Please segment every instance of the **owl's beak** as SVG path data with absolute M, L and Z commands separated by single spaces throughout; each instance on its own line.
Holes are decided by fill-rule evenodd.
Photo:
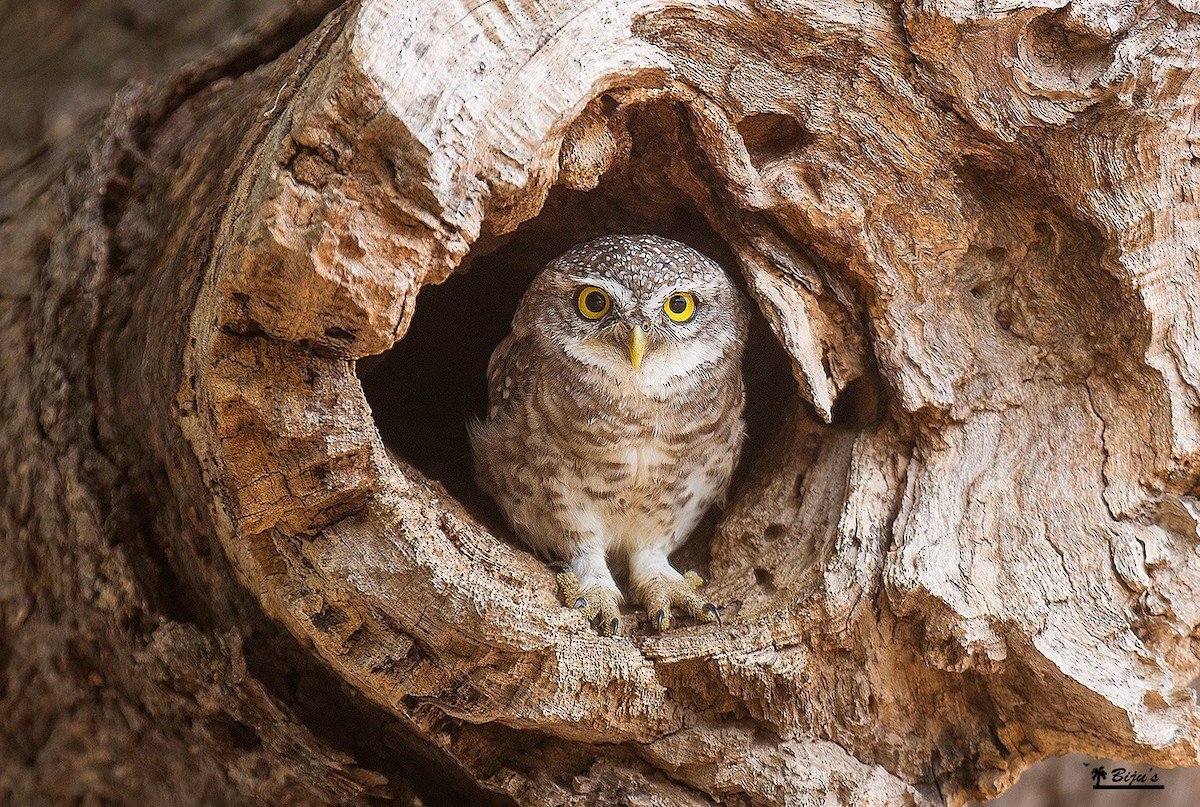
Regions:
M 647 348 L 647 339 L 646 334 L 640 325 L 634 325 L 629 336 L 629 352 L 630 360 L 635 371 L 640 368 L 640 364 Z

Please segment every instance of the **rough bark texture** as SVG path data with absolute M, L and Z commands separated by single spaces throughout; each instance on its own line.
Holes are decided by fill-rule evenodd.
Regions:
M 267 803 L 772 804 L 955 804 L 996 794 L 1036 759 L 1075 751 L 1165 766 L 1197 764 L 1200 718 L 1189 683 L 1200 671 L 1200 354 L 1196 183 L 1200 178 L 1200 9 L 1184 0 L 1143 4 L 1135 12 L 1094 3 L 984 10 L 974 4 L 618 1 L 313 3 L 294 5 L 185 68 L 182 48 L 142 59 L 171 78 L 126 88 L 86 139 L 63 136 L 33 155 L 6 152 L 0 196 L 0 535 L 0 760 L 0 794 L 15 802 Z M 749 362 L 752 446 L 730 506 L 684 553 L 709 573 L 724 625 L 601 639 L 557 601 L 552 573 L 513 541 L 471 484 L 461 425 L 482 387 L 482 368 L 524 284 L 544 259 L 585 237 L 617 230 L 662 232 L 696 244 L 738 269 L 764 320 Z

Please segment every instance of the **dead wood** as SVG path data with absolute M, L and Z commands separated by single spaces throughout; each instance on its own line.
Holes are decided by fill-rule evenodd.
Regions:
M 1196 657 L 1200 445 L 1196 183 L 1200 176 L 1200 20 L 1194 7 L 1165 1 L 1125 13 L 1088 4 L 995 11 L 931 4 L 644 2 L 437 3 L 366 0 L 334 9 L 300 6 L 159 84 L 125 90 L 82 149 L 31 163 L 5 178 L 0 317 L 4 357 L 0 595 L 4 722 L 0 793 L 283 803 L 366 803 L 371 798 L 542 804 L 955 804 L 996 794 L 1036 759 L 1076 751 L 1167 766 L 1197 764 Z M 484 363 L 532 272 L 565 246 L 607 231 L 655 231 L 693 243 L 736 268 L 762 313 L 749 364 L 751 447 L 731 505 L 685 552 L 713 578 L 709 596 L 725 606 L 724 625 L 601 639 L 557 601 L 552 573 L 515 543 L 471 482 L 462 422 L 482 398 Z

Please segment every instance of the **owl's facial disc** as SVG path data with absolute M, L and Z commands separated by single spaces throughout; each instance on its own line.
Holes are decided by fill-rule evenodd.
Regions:
M 703 384 L 710 376 L 702 369 L 730 355 L 740 356 L 746 316 L 740 293 L 721 266 L 687 246 L 656 236 L 612 235 L 577 246 L 546 266 L 530 287 L 514 320 L 514 330 L 535 334 L 546 350 L 562 351 L 572 359 L 601 372 L 588 378 L 622 391 L 634 389 L 661 397 L 678 393 L 682 385 Z
M 555 278 L 555 293 L 562 307 L 568 336 L 562 346 L 569 355 L 606 370 L 616 379 L 631 375 L 653 385 L 656 379 L 674 378 L 720 355 L 724 345 L 719 333 L 714 333 L 707 306 L 712 299 L 720 297 L 721 289 L 702 278 L 696 287 L 659 282 L 631 287 L 613 277 L 598 273 L 565 274 Z

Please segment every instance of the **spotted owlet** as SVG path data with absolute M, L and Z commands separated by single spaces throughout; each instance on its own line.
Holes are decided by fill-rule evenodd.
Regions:
M 695 593 L 702 581 L 696 573 L 680 574 L 668 560 L 714 503 L 723 500 L 738 459 L 744 431 L 744 394 L 740 363 L 750 315 L 743 295 L 718 264 L 684 244 L 652 235 L 613 235 L 576 246 L 543 268 L 525 293 L 514 316 L 511 333 L 497 346 L 488 366 L 489 404 L 486 420 L 471 425 L 477 480 L 498 504 L 519 536 L 535 551 L 566 563 L 570 573 L 559 575 L 564 597 L 607 635 L 619 632 L 621 594 L 608 562 L 627 562 L 630 588 L 660 632 L 671 625 L 672 605 L 705 622 L 719 621 L 717 608 Z

